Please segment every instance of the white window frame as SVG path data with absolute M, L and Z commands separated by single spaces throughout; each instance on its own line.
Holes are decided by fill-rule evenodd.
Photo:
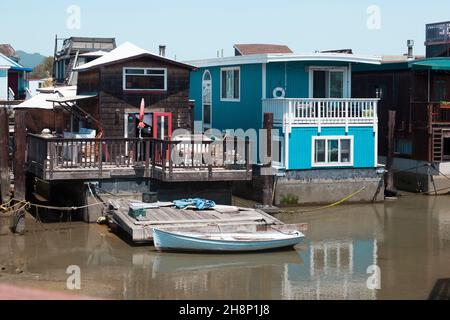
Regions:
M 350 167 L 354 166 L 354 136 L 348 136 L 342 135 L 344 136 L 316 136 L 312 137 L 312 150 L 311 159 L 312 167 Z M 339 162 L 328 162 L 328 140 L 338 140 Z M 316 163 L 315 159 L 315 155 L 316 151 L 315 149 L 317 140 L 325 140 L 325 158 L 326 162 Z M 350 140 L 350 162 L 341 162 L 341 140 Z
M 351 86 L 350 67 L 336 67 L 316 66 L 308 67 L 309 79 L 309 97 L 312 98 L 314 97 L 314 71 L 336 72 L 343 72 L 343 98 L 345 99 L 350 98 L 351 92 Z M 327 77 L 327 81 L 326 85 L 327 85 L 326 91 L 328 98 L 330 95 L 329 74 Z M 333 99 L 339 99 L 337 98 L 330 98 Z
M 241 86 L 242 77 L 241 70 L 239 66 L 235 67 L 229 67 L 221 68 L 220 71 L 220 101 L 227 102 L 240 102 L 241 96 L 242 95 Z M 239 97 L 237 98 L 224 98 L 222 97 L 223 81 L 223 76 L 222 78 L 223 71 L 238 71 L 239 73 Z M 234 87 L 233 89 L 233 97 L 234 95 Z M 234 80 L 233 78 L 233 82 L 234 84 Z
M 213 116 L 212 111 L 213 113 L 212 107 L 213 101 L 212 82 L 212 76 L 211 72 L 207 69 L 208 70 L 205 70 L 202 76 L 202 124 L 204 129 L 211 129 L 212 127 L 212 122 Z M 210 95 L 211 95 L 210 100 L 210 105 L 209 103 L 210 109 L 210 123 L 207 125 L 205 124 L 204 119 L 204 109 L 205 103 L 203 98 L 204 98 L 203 92 L 204 88 L 204 85 L 205 81 L 209 81 L 211 86 L 211 90 Z M 205 75 L 208 74 L 209 74 L 210 78 L 210 80 L 205 80 Z
M 138 92 L 147 91 L 151 92 L 153 91 L 157 91 L 159 92 L 163 91 L 167 91 L 167 80 L 168 78 L 167 73 L 167 68 L 158 68 L 138 67 L 124 67 L 123 70 L 123 90 L 126 91 L 140 91 Z M 152 77 L 163 76 L 164 78 L 164 88 L 162 89 L 132 89 L 126 88 L 126 75 L 127 77 L 126 71 L 129 70 L 144 70 L 144 74 L 142 75 L 137 75 L 140 76 L 145 76 Z M 157 71 L 164 71 L 164 75 L 148 75 L 146 74 L 148 70 Z

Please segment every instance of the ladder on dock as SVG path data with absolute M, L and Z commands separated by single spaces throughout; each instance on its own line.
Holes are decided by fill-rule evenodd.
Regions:
M 433 129 L 432 138 L 432 162 L 435 163 L 439 163 L 443 161 L 443 147 L 444 149 L 443 142 L 443 130 L 440 128 L 435 128 Z

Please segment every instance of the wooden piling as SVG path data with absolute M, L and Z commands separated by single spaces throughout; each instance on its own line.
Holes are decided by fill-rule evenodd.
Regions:
M 9 199 L 10 193 L 10 185 L 9 162 L 9 152 L 8 148 L 9 144 L 9 124 L 8 113 L 5 107 L 1 107 L 0 110 L 0 197 L 1 203 L 5 203 Z
M 265 129 L 267 133 L 266 137 L 267 137 L 266 145 L 267 155 L 267 163 L 264 164 L 262 169 L 263 179 L 262 205 L 273 206 L 274 181 L 274 177 L 271 172 L 272 162 L 272 139 L 273 117 L 273 113 L 264 113 L 263 129 Z
M 395 192 L 394 179 L 394 174 L 392 170 L 393 162 L 394 158 L 395 140 L 395 127 L 396 115 L 396 111 L 390 110 L 389 109 L 388 126 L 388 150 L 386 168 L 387 172 L 386 185 L 386 190 Z
M 14 129 L 15 127 L 14 138 L 15 143 L 14 156 L 14 197 L 17 199 L 24 200 L 26 195 L 26 172 L 25 168 L 26 140 L 26 110 L 17 109 L 15 112 L 15 122 Z

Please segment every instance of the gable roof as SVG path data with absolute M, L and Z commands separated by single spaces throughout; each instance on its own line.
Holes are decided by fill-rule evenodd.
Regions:
M 24 67 L 18 63 L 1 53 L 0 54 L 0 67 L 14 70 L 31 72 L 32 70 L 32 68 L 28 68 Z
M 191 69 L 195 69 L 194 66 L 183 63 L 170 59 L 154 54 L 133 44 L 129 42 L 125 42 L 125 43 L 108 53 L 97 59 L 73 69 L 75 71 L 85 71 L 101 67 L 101 66 L 108 65 L 140 57 L 150 57 L 158 60 L 165 61 L 172 64 Z
M 241 56 L 260 54 L 290 54 L 294 52 L 288 47 L 284 45 L 266 44 L 234 44 L 234 48 L 236 51 L 237 55 L 243 55 Z

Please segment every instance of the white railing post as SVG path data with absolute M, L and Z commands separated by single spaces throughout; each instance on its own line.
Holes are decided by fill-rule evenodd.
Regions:
M 347 101 L 349 100 L 345 101 L 345 128 L 347 134 L 349 130 L 349 113 L 348 115 L 349 109 L 349 101 Z
M 321 132 L 321 125 L 322 111 L 322 107 L 321 103 L 319 103 L 318 101 L 316 102 L 318 106 L 317 105 L 318 115 L 318 131 L 320 135 Z M 314 101 L 313 104 L 315 103 Z

